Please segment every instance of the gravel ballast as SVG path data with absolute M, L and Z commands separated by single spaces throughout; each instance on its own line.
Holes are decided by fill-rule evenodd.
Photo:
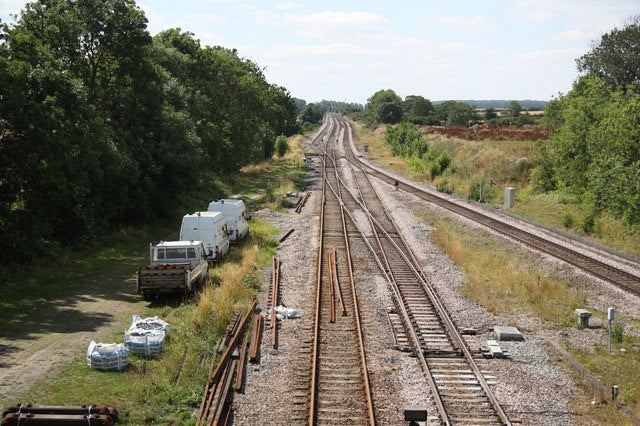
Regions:
M 481 360 L 480 364 L 503 407 L 512 420 L 529 425 L 546 424 L 565 425 L 589 423 L 572 401 L 580 391 L 552 343 L 566 341 L 572 346 L 589 349 L 596 343 L 606 344 L 608 332 L 596 318 L 589 329 L 572 328 L 560 330 L 546 329 L 543 323 L 528 315 L 492 315 L 460 293 L 466 275 L 430 240 L 428 227 L 413 215 L 420 209 L 428 208 L 438 215 L 450 215 L 446 211 L 433 207 L 402 191 L 396 191 L 390 184 L 373 179 L 376 189 L 402 233 L 414 251 L 426 274 L 458 326 L 476 330 L 477 334 L 466 338 L 470 348 L 478 348 L 497 336 L 491 331 L 495 325 L 516 326 L 525 340 L 499 342 L 501 348 L 510 354 L 510 358 Z M 278 256 L 282 262 L 281 277 L 281 294 L 283 305 L 299 310 L 298 318 L 281 320 L 278 351 L 269 350 L 268 329 L 263 336 L 260 364 L 248 364 L 245 392 L 234 396 L 233 409 L 233 423 L 240 425 L 257 424 L 303 424 L 291 419 L 296 407 L 295 372 L 304 356 L 301 349 L 310 340 L 316 280 L 320 193 L 318 181 L 310 181 L 307 188 L 311 195 L 301 213 L 279 213 L 269 210 L 256 211 L 253 215 L 272 223 L 283 234 L 290 229 L 295 229 L 279 246 Z M 393 304 L 387 286 L 376 264 L 365 260 L 368 256 L 365 244 L 356 244 L 353 251 L 358 299 L 361 304 L 367 359 L 378 424 L 404 424 L 402 411 L 405 405 L 425 404 L 429 411 L 429 424 L 440 424 L 425 385 L 424 374 L 411 354 L 395 349 L 385 310 Z M 579 278 L 591 296 L 588 304 L 600 310 L 614 305 L 627 319 L 640 321 L 640 299 L 549 257 L 504 240 L 504 244 L 519 255 L 531 256 L 536 263 L 546 268 Z M 270 271 L 266 271 L 258 307 L 266 312 Z M 367 223 L 362 213 L 355 212 L 357 222 Z M 362 225 L 363 231 L 369 233 L 368 225 Z M 468 224 L 470 229 L 476 228 L 475 224 Z

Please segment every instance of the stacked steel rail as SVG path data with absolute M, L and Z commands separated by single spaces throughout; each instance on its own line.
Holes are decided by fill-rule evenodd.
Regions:
M 196 425 L 226 425 L 230 414 L 230 410 L 227 404 L 227 396 L 233 382 L 239 362 L 238 358 L 233 356 L 238 344 L 244 333 L 245 326 L 249 318 L 254 311 L 257 301 L 254 301 L 241 321 L 236 321 L 231 328 L 230 332 L 231 338 L 223 355 L 218 360 L 214 352 L 209 375 L 209 379 L 205 388 L 196 423 Z M 242 378 L 238 384 L 238 379 L 236 376 L 236 391 L 242 388 Z M 243 343 L 243 347 L 242 354 L 246 356 L 246 343 Z M 238 374 L 243 374 L 241 369 Z M 241 365 L 244 360 L 240 361 Z
M 18 404 L 7 409 L 2 413 L 1 424 L 4 426 L 19 425 L 102 425 L 109 426 L 116 423 L 118 418 L 118 411 L 112 407 L 92 405 L 88 406 L 44 406 L 28 404 Z

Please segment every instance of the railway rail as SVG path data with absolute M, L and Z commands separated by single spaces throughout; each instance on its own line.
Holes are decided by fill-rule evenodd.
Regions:
M 354 146 L 350 146 L 349 151 L 355 152 L 351 160 L 367 170 L 368 174 L 384 181 L 398 181 L 397 187 L 435 205 L 442 207 L 456 214 L 471 220 L 538 251 L 542 252 L 577 267 L 594 276 L 600 278 L 636 295 L 640 295 L 640 276 L 598 258 L 596 254 L 589 255 L 554 241 L 511 224 L 487 214 L 482 213 L 480 209 L 467 207 L 460 202 L 453 201 L 435 192 L 417 186 L 392 175 L 364 160 Z M 624 262 L 630 262 L 622 256 L 614 255 Z M 635 268 L 640 267 L 635 261 Z
M 431 389 L 440 420 L 444 424 L 510 424 L 510 420 L 493 394 L 485 374 L 476 363 L 474 357 L 478 355 L 471 352 L 427 279 L 423 274 L 417 261 L 376 194 L 367 175 L 362 169 L 353 166 L 349 169 L 356 187 L 349 195 L 341 198 L 347 210 L 352 211 L 361 209 L 367 214 L 373 236 L 369 238 L 369 246 L 384 274 L 395 297 L 397 311 L 411 343 L 414 352 L 422 366 Z M 352 138 L 350 127 L 341 121 L 337 121 L 342 129 L 338 143 Z M 346 184 L 341 180 L 340 184 L 347 188 Z M 345 150 L 345 154 L 349 155 L 349 150 Z M 345 164 L 353 165 L 353 161 Z
M 368 375 L 357 298 L 355 290 L 349 244 L 349 233 L 355 231 L 354 225 L 346 218 L 339 191 L 335 193 L 336 183 L 336 171 L 330 162 L 323 158 L 322 201 L 318 255 L 314 330 L 311 371 L 308 424 L 375 424 L 374 412 Z M 337 126 L 330 126 L 322 139 L 329 144 L 336 134 Z M 351 285 L 348 289 L 343 289 L 339 283 L 347 278 Z M 341 310 L 337 316 L 337 305 Z

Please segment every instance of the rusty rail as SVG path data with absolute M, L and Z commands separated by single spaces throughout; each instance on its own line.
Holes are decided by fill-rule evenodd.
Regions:
M 272 273 L 271 280 L 272 284 L 271 307 L 271 320 L 272 338 L 271 345 L 273 349 L 277 349 L 278 345 L 277 332 L 277 327 L 278 321 L 276 311 L 276 307 L 278 306 L 279 296 L 280 267 L 281 262 L 277 257 L 273 257 L 272 262 Z
M 89 424 L 96 425 L 111 425 L 117 422 L 118 415 L 118 411 L 112 407 L 92 405 L 88 406 L 84 405 L 80 406 L 37 406 L 30 404 L 18 404 L 7 409 L 2 413 L 2 425 L 6 426 L 26 424 L 33 425 L 85 425 Z
M 210 370 L 210 376 L 204 391 L 196 423 L 196 425 L 211 425 L 226 424 L 226 418 L 225 411 L 228 416 L 228 407 L 224 407 L 227 397 L 238 362 L 238 359 L 233 359 L 232 355 L 235 349 L 239 339 L 243 336 L 245 326 L 252 312 L 253 312 L 258 301 L 254 301 L 241 321 L 236 321 L 234 324 L 235 331 L 224 353 L 216 365 L 215 363 L 216 359 L 215 352 Z
M 298 200 L 295 210 L 296 213 L 300 213 L 305 204 L 308 199 L 310 195 L 310 192 L 306 192 L 304 196 L 301 196 Z
M 336 297 L 341 316 L 345 316 L 347 315 L 345 306 L 343 300 L 342 292 L 340 283 L 338 275 L 337 262 L 337 254 L 335 248 L 330 253 L 330 257 L 332 276 L 331 278 L 333 283 L 335 296 Z
M 282 243 L 290 234 L 294 232 L 294 228 L 291 228 L 279 239 L 279 243 Z
M 262 336 L 264 320 L 262 316 L 258 314 L 254 314 L 252 334 L 252 338 L 250 348 L 250 352 L 249 356 L 250 362 L 259 363 L 260 357 L 260 344 Z

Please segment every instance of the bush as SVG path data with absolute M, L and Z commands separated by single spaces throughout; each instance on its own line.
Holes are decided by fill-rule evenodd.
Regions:
M 471 200 L 483 202 L 490 202 L 494 201 L 497 195 L 497 190 L 492 186 L 483 180 L 474 180 L 469 189 L 468 199 Z M 480 189 L 482 185 L 482 200 L 480 200 Z
M 562 224 L 563 227 L 567 230 L 571 228 L 575 225 L 576 221 L 576 220 L 575 216 L 571 213 L 566 213 L 566 214 L 562 216 L 561 220 Z
M 596 227 L 596 221 L 594 212 L 590 212 L 585 215 L 585 216 L 582 222 L 582 226 L 581 227 L 584 233 L 588 235 L 592 234 L 594 231 Z
M 452 160 L 449 154 L 445 151 L 433 148 L 431 148 L 423 157 L 429 169 L 430 175 L 432 180 L 443 173 L 450 165 Z
M 290 149 L 290 148 L 287 137 L 283 135 L 281 135 L 276 138 L 275 145 L 275 151 L 278 157 L 283 157 Z

